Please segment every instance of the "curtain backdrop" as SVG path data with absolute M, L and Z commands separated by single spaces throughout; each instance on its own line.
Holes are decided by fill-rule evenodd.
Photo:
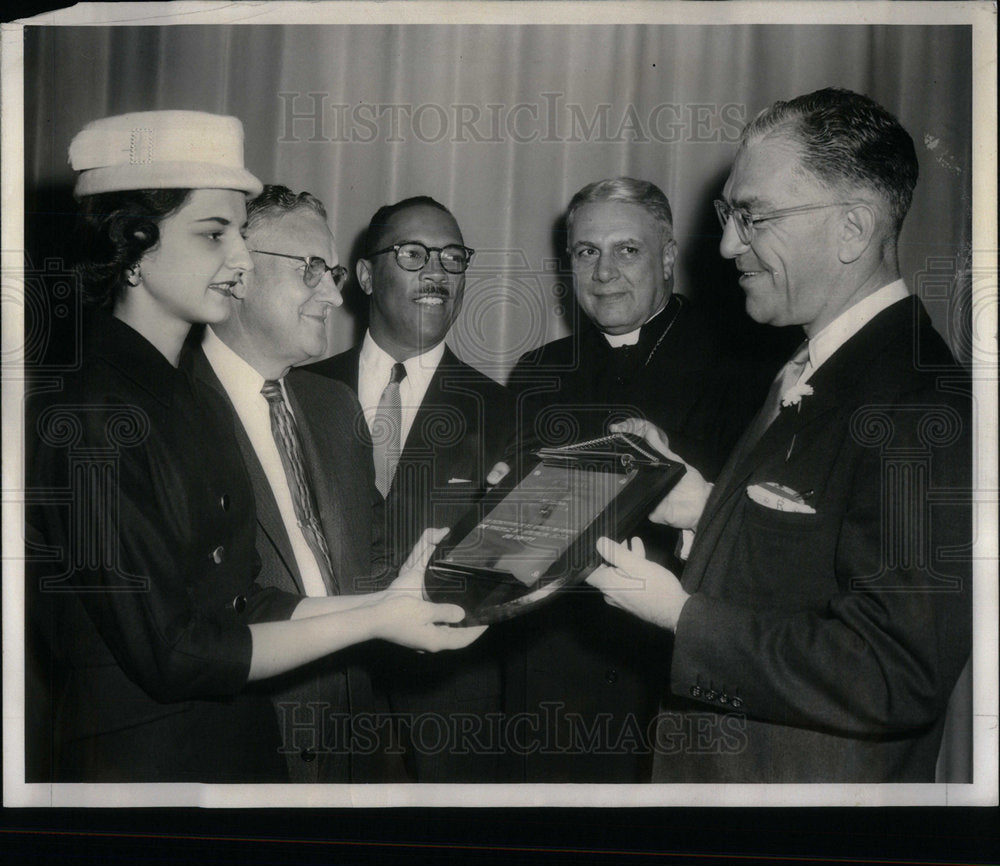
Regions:
M 448 341 L 460 356 L 502 382 L 520 353 L 566 333 L 577 314 L 560 255 L 559 219 L 573 193 L 589 181 L 626 174 L 658 183 L 672 201 L 679 249 L 675 290 L 708 302 L 723 328 L 776 359 L 792 345 L 773 330 L 754 326 L 744 315 L 734 269 L 718 257 L 719 230 L 711 203 L 721 190 L 741 126 L 766 104 L 830 85 L 867 93 L 897 115 L 916 142 L 922 173 L 901 242 L 901 271 L 957 354 L 967 362 L 971 356 L 968 272 L 971 235 L 971 29 L 965 26 L 374 26 L 26 27 L 25 35 L 26 243 L 30 269 L 46 276 L 26 284 L 26 355 L 57 344 L 70 354 L 77 338 L 73 312 L 45 286 L 57 286 L 74 208 L 66 147 L 84 123 L 102 116 L 149 109 L 191 109 L 236 115 L 245 123 L 247 166 L 263 180 L 310 191 L 326 202 L 342 262 L 353 265 L 360 234 L 379 205 L 417 194 L 429 194 L 451 207 L 476 255 L 467 283 L 465 308 Z M 356 341 L 364 309 L 360 292 L 352 283 L 347 304 L 331 323 L 331 355 Z M 967 694 L 948 758 L 951 779 L 967 778 L 970 768 Z
M 711 203 L 723 184 L 742 124 L 772 101 L 834 84 L 866 93 L 897 114 L 916 142 L 922 173 L 901 244 L 902 271 L 960 357 L 969 358 L 968 294 L 961 282 L 971 242 L 971 32 L 964 26 L 556 26 L 310 26 L 26 27 L 25 108 L 29 254 L 37 260 L 59 256 L 65 233 L 55 216 L 72 210 L 67 144 L 84 123 L 108 114 L 151 109 L 194 109 L 236 115 L 245 123 L 247 165 L 260 179 L 311 191 L 327 204 L 342 261 L 353 260 L 358 237 L 379 205 L 415 194 L 429 194 L 451 207 L 477 256 L 468 277 L 465 310 L 448 340 L 460 356 L 502 381 L 520 353 L 566 333 L 576 314 L 560 255 L 559 218 L 574 191 L 593 180 L 625 174 L 653 181 L 665 190 L 673 205 L 679 249 L 675 290 L 710 302 L 734 337 L 759 341 L 762 353 L 775 343 L 771 329 L 755 328 L 745 317 L 733 267 L 718 257 L 719 230 Z M 344 309 L 331 323 L 331 354 L 355 342 L 364 303 L 353 283 Z

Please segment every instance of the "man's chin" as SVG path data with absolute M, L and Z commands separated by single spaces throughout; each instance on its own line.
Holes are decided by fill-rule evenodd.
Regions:
M 599 317 L 595 319 L 595 323 L 600 330 L 606 334 L 614 336 L 630 333 L 641 326 L 641 322 L 637 324 L 630 318 L 626 319 L 619 316 L 613 317 Z
M 755 322 L 762 325 L 769 325 L 775 327 L 781 327 L 789 323 L 781 320 L 780 312 L 762 305 L 753 304 L 748 297 L 745 307 L 745 310 L 748 316 Z

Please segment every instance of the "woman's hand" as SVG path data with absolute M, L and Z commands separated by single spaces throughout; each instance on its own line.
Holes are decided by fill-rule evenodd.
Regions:
M 472 643 L 486 630 L 486 626 L 456 628 L 448 624 L 460 622 L 466 613 L 460 606 L 449 604 L 435 604 L 425 600 L 423 592 L 424 573 L 435 547 L 447 535 L 448 529 L 431 528 L 425 530 L 402 566 L 398 576 L 370 607 L 373 618 L 373 636 L 377 637 L 420 651 L 436 652 L 441 650 L 462 648 Z
M 630 545 L 616 543 L 603 536 L 597 543 L 597 551 L 608 564 L 597 568 L 586 580 L 601 591 L 607 602 L 645 620 L 672 631 L 676 629 L 681 610 L 689 597 L 674 574 L 665 568 L 646 559 L 642 539 L 633 538 Z
M 428 528 L 421 535 L 410 554 L 400 568 L 398 575 L 386 589 L 385 593 L 402 592 L 418 593 L 423 596 L 424 575 L 431 556 L 436 546 L 448 534 L 448 529 L 442 528 Z
M 485 632 L 487 625 L 456 628 L 449 624 L 460 622 L 466 614 L 461 607 L 451 604 L 435 604 L 408 594 L 387 595 L 378 604 L 369 609 L 373 617 L 373 636 L 420 651 L 437 652 L 441 650 L 460 649 L 470 644 Z
M 611 425 L 610 429 L 614 432 L 630 433 L 642 437 L 654 450 L 671 460 L 685 464 L 686 473 L 665 498 L 656 507 L 649 516 L 650 521 L 681 529 L 692 530 L 696 528 L 712 489 L 713 485 L 706 482 L 700 472 L 671 450 L 666 434 L 654 424 L 640 418 L 630 418 L 625 421 Z

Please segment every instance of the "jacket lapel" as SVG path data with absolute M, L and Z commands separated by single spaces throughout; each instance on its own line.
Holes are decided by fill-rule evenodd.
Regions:
M 426 391 L 415 415 L 400 455 L 399 464 L 409 463 L 426 456 L 431 448 L 424 435 L 433 425 L 432 415 L 439 411 L 442 405 L 452 406 L 461 395 L 445 394 L 442 388 L 442 378 L 449 370 L 459 363 L 449 348 L 445 347 L 444 353 L 429 383 Z M 389 492 L 390 496 L 396 485 L 396 480 L 400 477 L 398 471 Z M 433 448 L 436 453 L 441 448 Z
M 733 511 L 751 476 L 764 463 L 787 458 L 797 438 L 809 436 L 810 432 L 826 423 L 828 415 L 845 404 L 845 395 L 857 392 L 857 382 L 870 370 L 876 357 L 901 333 L 908 333 L 904 326 L 915 314 L 915 297 L 890 306 L 869 322 L 838 349 L 819 369 L 809 381 L 814 394 L 803 397 L 798 407 L 785 407 L 752 448 L 743 453 L 749 430 L 744 433 L 723 470 L 705 508 L 697 533 L 698 541 L 684 570 L 685 588 L 693 593 L 700 585 L 709 556 L 716 555 L 728 517 Z
M 256 516 L 258 525 L 273 547 L 275 552 L 299 591 L 303 591 L 302 581 L 278 507 L 266 475 L 249 438 L 226 392 L 200 347 L 195 345 L 190 351 L 191 370 L 195 378 L 210 386 L 224 398 L 232 414 L 234 429 L 246 470 L 251 480 L 256 502 Z
M 339 368 L 338 375 L 352 390 L 357 395 L 359 388 L 359 375 L 361 343 L 359 343 L 346 352 L 341 356 L 342 364 Z

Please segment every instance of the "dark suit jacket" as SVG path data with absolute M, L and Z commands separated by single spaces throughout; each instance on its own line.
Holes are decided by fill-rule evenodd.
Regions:
M 372 586 L 372 573 L 382 571 L 380 530 L 382 507 L 369 457 L 370 445 L 357 425 L 361 409 L 350 389 L 301 369 L 294 369 L 286 376 L 286 388 L 301 442 L 303 462 L 309 475 L 340 595 L 357 594 Z M 366 648 L 355 646 L 267 682 L 276 707 L 292 781 L 384 781 L 399 777 L 392 759 L 373 749 L 356 749 L 352 760 L 350 741 L 345 742 L 345 721 L 351 714 L 374 713 L 378 708 L 367 672 L 359 665 L 366 661 Z M 305 591 L 287 533 L 263 467 L 220 382 L 197 342 L 188 344 L 185 360 L 195 378 L 216 390 L 229 404 L 242 457 L 253 485 L 256 502 L 257 548 L 263 563 L 258 583 L 301 594 Z
M 661 313 L 642 328 L 636 347 L 612 350 L 602 333 L 582 315 L 574 334 L 541 347 L 521 357 L 508 382 L 517 395 L 521 432 L 520 459 L 526 459 L 534 445 L 561 445 L 606 434 L 609 422 L 632 416 L 645 417 L 667 431 L 673 449 L 712 479 L 753 412 L 747 401 L 763 394 L 765 375 L 752 376 L 750 369 L 739 370 L 699 311 L 680 296 L 673 296 Z M 642 782 L 650 779 L 652 758 L 648 735 L 667 686 L 663 657 L 669 656 L 671 635 L 606 604 L 601 594 L 584 584 L 515 623 L 521 658 L 514 654 L 508 678 L 508 714 L 528 713 L 539 720 L 538 750 L 524 749 L 522 773 L 526 781 L 605 782 Z M 648 557 L 676 568 L 677 532 L 645 522 L 634 531 L 643 537 Z
M 42 681 L 28 680 L 27 705 L 36 707 L 47 683 L 51 691 L 51 727 L 27 731 L 29 757 L 52 755 L 27 769 L 31 779 L 84 782 L 222 782 L 279 781 L 287 777 L 272 706 L 266 696 L 247 684 L 252 645 L 248 623 L 288 618 L 298 598 L 256 584 L 252 489 L 235 444 L 228 412 L 216 395 L 173 367 L 147 340 L 119 320 L 99 315 L 92 324 L 80 373 L 67 378 L 64 389 L 29 405 L 37 438 L 30 442 L 29 485 L 35 491 L 27 515 L 30 539 L 44 545 L 29 551 L 27 592 L 29 653 L 40 661 L 31 669 Z
M 682 580 L 690 597 L 677 626 L 671 673 L 672 699 L 661 719 L 655 777 L 659 781 L 765 782 L 932 781 L 947 699 L 971 648 L 970 384 L 914 297 L 884 310 L 829 358 L 809 381 L 814 393 L 781 413 L 753 448 L 737 447 L 708 502 Z M 815 514 L 773 510 L 749 499 L 747 487 L 773 481 L 804 494 Z
M 513 428 L 513 405 L 508 390 L 461 361 L 447 347 L 411 426 L 386 502 L 386 547 L 393 574 L 426 527 L 452 527 L 481 492 L 486 474 L 501 455 Z M 403 727 L 409 727 L 407 763 L 417 781 L 494 781 L 504 777 L 498 746 L 484 750 L 470 745 L 469 726 L 482 726 L 486 715 L 500 710 L 501 678 L 499 661 L 505 640 L 505 627 L 496 626 L 469 648 L 455 653 L 417 655 L 401 648 L 386 646 L 381 665 L 393 710 L 408 717 Z M 357 392 L 360 344 L 348 351 L 304 369 L 344 382 Z M 441 719 L 448 733 L 439 743 Z

